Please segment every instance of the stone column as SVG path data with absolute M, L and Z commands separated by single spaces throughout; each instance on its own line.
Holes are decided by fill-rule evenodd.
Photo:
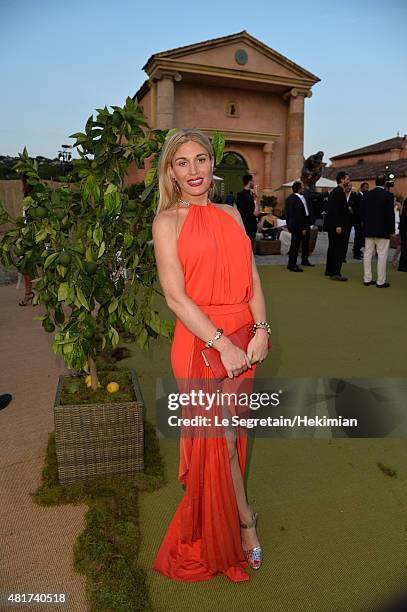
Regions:
M 174 104 L 175 100 L 174 89 L 174 81 L 181 81 L 181 75 L 174 73 L 157 71 L 153 78 L 157 82 L 156 91 L 156 112 L 155 127 L 164 130 L 174 128 L 174 119 L 175 111 Z
M 263 185 L 262 194 L 264 195 L 273 195 L 272 182 L 272 161 L 273 143 L 267 143 L 263 145 L 264 163 Z
M 311 91 L 299 91 L 294 88 L 291 91 L 284 95 L 284 99 L 289 100 L 289 104 L 287 122 L 287 146 L 286 169 L 286 181 L 288 182 L 296 179 L 300 177 L 304 159 L 303 155 L 304 133 L 304 98 L 312 95 Z

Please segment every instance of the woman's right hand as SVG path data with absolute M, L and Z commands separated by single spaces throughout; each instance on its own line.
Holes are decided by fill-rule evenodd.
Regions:
M 239 347 L 235 345 L 229 340 L 226 344 L 219 349 L 220 351 L 221 360 L 228 374 L 229 379 L 239 375 L 243 372 L 252 367 L 250 360 L 246 353 Z

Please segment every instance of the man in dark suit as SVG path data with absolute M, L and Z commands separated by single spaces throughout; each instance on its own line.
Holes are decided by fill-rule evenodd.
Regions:
M 347 229 L 350 222 L 350 215 L 345 190 L 350 181 L 349 174 L 344 171 L 340 171 L 336 176 L 337 187 L 333 189 L 328 198 L 325 225 L 327 229 L 329 242 L 327 255 L 325 275 L 336 281 L 348 281 L 347 277 L 341 276 L 341 269 L 343 260 Z
M 291 234 L 291 242 L 287 269 L 294 272 L 301 272 L 304 270 L 297 265 L 297 259 L 300 245 L 302 242 L 302 266 L 314 267 L 314 265 L 308 261 L 309 249 L 311 217 L 309 205 L 304 195 L 304 186 L 302 181 L 295 181 L 292 186 L 293 193 L 287 198 L 284 213 L 288 229 Z
M 365 239 L 365 246 L 363 262 L 364 266 L 364 286 L 375 285 L 379 288 L 386 288 L 390 286 L 386 281 L 386 272 L 387 260 L 391 235 L 395 233 L 394 197 L 392 193 L 388 192 L 385 188 L 388 179 L 386 174 L 381 174 L 376 177 L 376 187 L 365 195 L 363 201 L 363 223 Z M 371 260 L 376 248 L 378 256 L 377 267 L 377 282 L 372 281 L 372 273 Z
M 240 213 L 246 232 L 252 243 L 252 247 L 254 250 L 254 246 L 257 229 L 258 220 L 254 213 L 255 211 L 255 203 L 252 191 L 254 189 L 253 176 L 249 174 L 243 176 L 243 190 L 238 193 L 236 203 L 237 208 Z
M 399 262 L 398 271 L 407 272 L 407 197 L 404 201 L 402 211 L 400 215 L 399 230 L 400 237 L 401 243 L 401 249 Z
M 352 190 L 352 184 L 350 180 L 345 189 L 345 195 L 347 202 L 349 215 L 348 218 L 349 218 L 348 223 L 344 230 L 343 243 L 344 248 L 343 263 L 347 262 L 347 256 L 349 240 L 351 231 L 353 224 L 353 208 L 354 198 L 356 194 Z
M 363 197 L 369 190 L 369 183 L 365 182 L 362 182 L 358 193 L 351 193 L 350 204 L 352 211 L 352 221 L 354 229 L 353 259 L 363 260 L 363 255 L 361 249 L 364 245 L 364 237 L 362 225 L 362 219 L 361 215 L 363 206 Z

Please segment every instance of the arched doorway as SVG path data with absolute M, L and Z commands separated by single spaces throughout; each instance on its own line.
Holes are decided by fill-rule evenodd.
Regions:
M 249 173 L 247 163 L 241 155 L 232 151 L 228 151 L 224 153 L 221 163 L 216 167 L 215 174 L 224 179 L 221 183 L 221 191 L 220 195 L 224 198 L 232 191 L 235 196 L 243 187 L 243 183 L 242 178 L 244 175 Z

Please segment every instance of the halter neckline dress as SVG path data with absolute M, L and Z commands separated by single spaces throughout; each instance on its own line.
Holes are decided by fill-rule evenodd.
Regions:
M 242 548 L 239 513 L 231 473 L 226 437 L 185 436 L 181 434 L 178 481 L 185 486 L 184 495 L 172 519 L 153 563 L 153 569 L 172 579 L 180 581 L 204 581 L 222 573 L 235 582 L 250 580 L 244 569 L 248 566 Z M 237 221 L 227 212 L 210 202 L 205 205 L 190 205 L 178 238 L 178 256 L 184 273 L 186 293 L 217 327 L 221 327 L 226 336 L 246 324 L 254 322 L 248 302 L 253 298 L 251 241 Z M 177 317 L 171 349 L 171 362 L 174 375 L 181 387 L 187 379 L 201 379 L 210 383 L 211 371 L 205 364 L 200 353 L 205 343 L 197 337 Z M 246 432 L 239 428 L 236 443 L 240 471 L 244 477 L 247 442 Z M 255 377 L 256 363 L 233 381 Z

